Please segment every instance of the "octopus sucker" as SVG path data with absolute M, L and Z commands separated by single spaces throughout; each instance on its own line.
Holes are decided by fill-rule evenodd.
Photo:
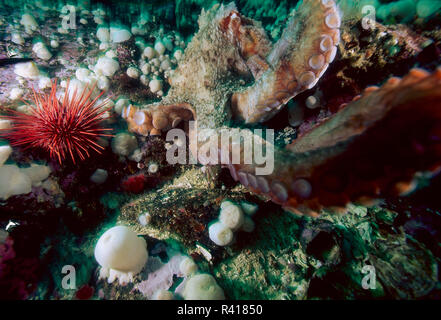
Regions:
M 283 105 L 298 94 L 315 86 L 336 55 L 339 38 L 341 19 L 335 3 L 331 1 L 324 4 L 319 1 L 305 0 L 291 18 L 281 38 L 275 45 L 268 57 L 268 61 L 272 68 L 267 70 L 254 85 L 242 92 L 235 93 L 232 98 L 232 108 L 236 115 L 247 123 L 261 122 L 271 117 L 266 111 L 265 115 L 258 106 L 266 103 L 271 109 L 276 109 L 279 105 Z M 268 98 L 289 87 L 291 94 L 277 105 L 267 104 Z M 289 85 L 290 80 L 287 76 L 281 77 L 272 74 L 285 74 L 284 70 L 288 68 L 292 77 L 298 79 L 299 86 L 294 87 Z M 303 24 L 309 26 L 305 28 L 298 27 Z
M 325 57 L 321 54 L 316 54 L 311 57 L 309 61 L 309 64 L 311 68 L 317 70 L 315 69 L 320 69 L 324 66 L 325 62 Z
M 251 191 L 264 194 L 290 211 L 300 213 L 299 207 L 307 207 L 318 212 L 325 207 L 344 206 L 350 202 L 374 203 L 371 201 L 382 197 L 407 195 L 416 188 L 414 176 L 419 172 L 435 171 L 441 163 L 441 140 L 432 137 L 441 137 L 441 81 L 438 70 L 432 74 L 418 69 L 413 69 L 402 79 L 393 81 L 393 85 L 388 81 L 381 88 L 373 87 L 351 102 L 341 111 L 303 135 L 285 150 L 276 153 L 275 173 L 265 177 L 256 177 L 264 180 L 272 187 L 264 190 L 250 186 Z M 414 146 L 416 140 L 421 151 L 417 155 Z M 248 165 L 247 170 L 253 169 Z
M 322 35 L 320 41 L 320 50 L 324 53 L 329 51 L 334 47 L 334 43 L 332 37 L 328 35 L 324 34 L 326 35 Z
M 311 88 L 312 84 L 316 81 L 316 77 L 314 73 L 310 71 L 307 71 L 300 76 L 299 80 L 300 84 L 302 87 Z
M 230 173 L 232 177 L 235 181 L 238 181 L 239 178 L 238 177 L 237 172 L 234 166 L 230 164 L 228 166 Z
M 379 89 L 379 87 L 377 86 L 369 86 L 371 87 L 367 87 L 363 92 L 363 94 L 365 94 L 366 95 Z
M 268 193 L 270 190 L 268 182 L 266 178 L 261 176 L 259 176 L 258 178 L 257 176 L 258 186 L 259 190 L 263 193 Z
M 334 0 L 321 0 L 322 5 L 327 8 L 332 8 L 335 4 Z
M 239 181 L 242 182 L 240 183 L 246 187 L 248 187 L 249 183 L 248 179 L 247 174 L 246 172 L 239 171 L 238 174 Z
M 276 181 L 277 182 L 273 182 L 271 188 L 272 192 L 277 198 L 280 202 L 284 202 L 287 201 L 288 197 L 288 192 L 285 186 L 280 182 Z
M 255 176 L 252 174 L 248 173 L 248 180 L 252 188 L 256 189 L 258 188 L 258 184 L 256 176 Z
M 339 27 L 340 27 L 340 22 L 341 24 L 340 18 L 338 14 L 334 12 L 332 12 L 327 15 L 326 14 L 325 22 L 327 27 L 331 29 L 335 29 Z
M 301 178 L 294 180 L 291 184 L 291 188 L 294 193 L 299 197 L 306 199 L 310 197 L 312 193 L 312 188 L 311 183 L 306 179 Z

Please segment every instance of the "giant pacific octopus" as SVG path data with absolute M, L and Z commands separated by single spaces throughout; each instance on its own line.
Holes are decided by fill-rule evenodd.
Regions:
M 420 69 L 413 69 L 402 79 L 393 77 L 380 87 L 369 87 L 351 102 L 342 106 L 336 113 L 301 135 L 283 150 L 275 149 L 275 167 L 272 175 L 254 175 L 255 164 L 223 164 L 229 168 L 232 177 L 254 192 L 267 196 L 286 209 L 299 214 L 317 215 L 323 207 L 344 208 L 348 202 L 370 203 L 373 199 L 404 194 L 413 188 L 416 174 L 422 172 L 437 173 L 441 163 L 441 69 L 431 74 Z M 262 123 L 274 116 L 279 110 L 298 94 L 315 86 L 335 58 L 340 40 L 341 14 L 333 0 L 305 0 L 290 15 L 284 32 L 276 43 L 272 44 L 260 24 L 241 15 L 233 4 L 217 6 L 199 15 L 199 30 L 192 39 L 170 81 L 171 88 L 162 101 L 140 109 L 130 106 L 123 111 L 123 117 L 128 121 L 129 130 L 143 136 L 158 135 L 175 127 L 182 121 L 195 120 L 199 128 L 210 128 L 218 132 L 229 129 L 233 123 L 243 122 L 244 126 Z M 220 160 L 228 151 L 220 148 L 217 155 Z M 251 130 L 242 127 L 241 134 L 252 136 Z M 198 137 L 198 144 L 206 143 L 207 137 Z M 199 155 L 199 162 L 208 162 Z M 269 142 L 261 140 L 270 149 Z

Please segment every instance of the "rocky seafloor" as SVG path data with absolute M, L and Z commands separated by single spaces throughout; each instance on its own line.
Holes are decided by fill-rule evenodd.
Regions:
M 200 299 L 207 298 L 281 300 L 328 299 L 441 299 L 438 265 L 441 261 L 441 176 L 418 175 L 418 188 L 404 197 L 380 198 L 372 205 L 349 203 L 344 214 L 327 207 L 316 217 L 294 215 L 264 196 L 250 191 L 232 177 L 228 169 L 194 164 L 170 164 L 165 157 L 170 145 L 165 133 L 141 135 L 131 132 L 123 118 L 129 106 L 140 108 L 160 101 L 170 90 L 174 72 L 188 56 L 186 49 L 197 31 L 200 13 L 218 5 L 217 1 L 182 0 L 157 2 L 120 1 L 0 1 L 0 112 L 7 115 L 10 110 L 26 113 L 32 107 L 33 89 L 49 93 L 54 79 L 58 81 L 58 97 L 67 89 L 80 91 L 95 84 L 94 95 L 103 90 L 101 101 L 107 109 L 102 115 L 102 125 L 112 129 L 112 137 L 101 137 L 98 142 L 104 150 L 74 164 L 69 157 L 60 162 L 40 148 L 11 147 L 6 135 L 0 142 L 0 299 L 91 299 L 95 300 Z M 413 66 L 433 72 L 441 65 L 441 1 L 408 0 L 390 1 L 342 1 L 337 1 L 342 17 L 337 57 L 315 87 L 301 93 L 262 127 L 275 129 L 275 145 L 283 147 L 352 100 L 370 85 L 380 85 L 392 76 L 403 77 Z M 140 271 L 118 274 L 114 277 L 101 271 L 106 268 L 97 256 L 97 242 L 106 230 L 119 225 L 128 227 L 145 241 L 148 253 Z M 239 0 L 235 3 L 240 14 L 259 22 L 273 43 L 280 39 L 290 13 L 297 5 L 296 1 Z M 228 230 L 234 239 L 225 243 L 209 231 L 227 209 L 240 216 L 241 222 Z M 365 6 L 376 11 L 376 29 L 364 29 Z M 194 281 L 198 275 L 209 275 L 206 285 Z M 8 130 L 9 121 L 0 117 L 0 130 Z M 30 61 L 16 63 L 23 58 Z

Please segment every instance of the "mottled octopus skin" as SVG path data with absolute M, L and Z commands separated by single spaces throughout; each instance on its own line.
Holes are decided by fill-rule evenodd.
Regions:
M 240 15 L 236 10 L 232 10 L 231 13 L 221 20 L 219 26 L 222 31 L 227 37 L 232 44 L 239 48 L 240 55 L 242 56 L 251 72 L 256 80 L 261 77 L 264 72 L 270 68 L 269 64 L 266 60 L 267 55 L 270 53 L 272 45 L 263 29 L 256 27 L 254 22 Z
M 327 69 L 329 65 L 335 58 L 340 37 L 339 29 L 341 21 L 339 13 L 335 4 L 332 0 L 310 0 L 305 0 L 295 14 L 289 19 L 288 24 L 281 38 L 274 46 L 272 50 L 266 58 L 269 68 L 257 79 L 256 83 L 244 91 L 233 94 L 231 101 L 233 112 L 241 119 L 248 123 L 264 122 L 273 116 L 291 99 L 300 93 L 313 87 Z
M 172 127 L 173 117 L 164 116 L 170 112 L 170 104 L 175 111 L 180 106 L 187 110 L 191 110 L 199 127 L 215 129 L 228 125 L 231 114 L 247 123 L 262 122 L 275 115 L 288 101 L 301 92 L 314 86 L 335 58 L 340 37 L 340 15 L 333 0 L 304 0 L 297 11 L 291 17 L 279 41 L 273 45 L 260 25 L 252 20 L 240 15 L 233 3 L 226 6 L 215 7 L 206 13 L 202 12 L 199 24 L 200 29 L 188 46 L 175 74 L 170 80 L 171 89 L 165 98 L 160 103 L 149 106 L 149 112 L 153 118 L 146 118 L 146 122 L 151 122 L 143 128 L 132 126 L 131 131 L 144 135 L 152 134 L 156 135 Z M 249 87 L 235 89 L 234 79 L 237 75 L 254 77 L 255 83 Z M 164 124 L 159 129 L 151 123 L 156 118 L 163 118 Z M 211 105 L 202 109 L 201 105 Z M 161 111 L 155 116 L 156 109 Z
M 191 105 L 184 103 L 173 105 L 160 105 L 150 109 L 148 108 L 140 110 L 132 105 L 124 108 L 122 112 L 122 116 L 127 122 L 129 131 L 145 136 L 149 135 L 160 135 L 162 130 L 167 130 L 175 127 L 182 121 L 188 121 L 195 118 L 194 112 Z
M 256 22 L 240 15 L 233 3 L 226 6 L 215 6 L 207 12 L 203 11 L 199 19 L 199 32 L 195 35 L 185 51 L 184 56 L 174 74 L 169 80 L 171 87 L 166 97 L 159 103 L 148 106 L 144 122 L 131 121 L 134 114 L 124 110 L 123 115 L 129 123 L 129 130 L 145 136 L 151 134 L 156 135 L 171 128 L 181 120 L 188 119 L 190 110 L 199 127 L 214 129 L 228 126 L 232 115 L 249 123 L 267 120 L 280 110 L 289 100 L 299 93 L 314 86 L 335 57 L 340 39 L 340 16 L 334 1 L 330 0 L 304 0 L 297 12 L 294 11 L 280 40 L 274 46 L 266 35 L 265 30 Z M 239 77 L 254 77 L 255 83 L 249 87 L 240 87 Z M 184 116 L 179 112 L 180 107 Z
M 254 192 L 266 195 L 286 209 L 296 213 L 316 216 L 323 207 L 336 207 L 343 208 L 348 202 L 360 202 L 366 204 L 372 199 L 401 195 L 411 191 L 414 186 L 413 180 L 416 173 L 421 172 L 437 173 L 441 166 L 441 68 L 431 74 L 419 69 L 413 69 L 404 79 L 392 78 L 380 88 L 375 87 L 367 88 L 364 93 L 328 119 L 300 137 L 285 150 L 279 151 L 275 156 L 276 161 L 274 175 L 253 177 L 254 169 L 252 165 L 240 165 L 230 166 L 233 175 Z
M 347 203 L 355 201 L 367 204 L 370 200 L 405 193 L 412 189 L 415 173 L 426 171 L 436 172 L 441 164 L 441 108 L 440 71 L 430 74 L 420 70 L 413 70 L 404 79 L 392 78 L 380 88 L 371 87 L 331 117 L 300 137 L 285 150 L 275 150 L 275 167 L 272 175 L 256 176 L 254 164 L 226 164 L 233 178 L 254 192 L 266 196 L 286 209 L 299 214 L 317 215 L 323 207 L 344 208 Z M 263 121 L 276 113 L 284 103 L 302 91 L 315 85 L 335 57 L 339 40 L 340 16 L 333 0 L 304 0 L 299 9 L 290 20 L 280 40 L 272 47 L 261 27 L 238 13 L 234 5 L 219 6 L 201 14 L 199 21 L 200 29 L 188 46 L 175 74 L 170 80 L 171 88 L 161 102 L 140 110 L 133 107 L 125 108 L 123 114 L 129 125 L 129 130 L 142 135 L 156 135 L 173 127 L 181 120 L 196 119 L 199 128 L 211 128 L 217 133 L 229 129 L 232 114 L 248 123 Z M 247 88 L 240 88 L 237 76 L 247 74 L 255 78 L 254 84 Z M 218 149 L 218 159 L 226 158 L 226 150 Z M 249 140 L 254 135 L 250 130 L 242 130 Z M 275 148 L 266 141 L 261 141 L 268 148 Z M 198 136 L 199 144 L 205 140 Z

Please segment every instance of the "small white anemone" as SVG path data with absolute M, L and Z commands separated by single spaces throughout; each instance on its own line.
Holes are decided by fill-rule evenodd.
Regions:
M 119 133 L 114 137 L 113 138 L 111 143 L 112 149 L 114 153 L 123 156 L 128 156 L 132 154 L 137 148 L 138 144 L 137 140 L 135 136 L 131 134 L 123 132 L 124 133 Z
M 52 58 L 52 53 L 51 53 L 43 42 L 38 42 L 34 44 L 32 49 L 33 51 L 36 55 L 39 58 L 46 61 Z
M 188 276 L 195 273 L 198 269 L 198 267 L 191 257 L 187 257 L 183 259 L 180 264 L 179 267 L 180 272 L 185 276 Z
M 39 74 L 40 74 L 37 66 L 34 62 L 30 61 L 32 62 L 19 63 L 15 65 L 14 70 L 15 74 L 16 74 L 21 77 L 29 79 L 34 79 L 38 78 Z
M 244 220 L 244 217 L 242 209 L 237 205 L 229 201 L 225 201 L 221 204 L 221 208 L 219 217 L 219 221 L 223 224 L 229 228 L 234 231 L 239 229 L 242 225 Z
M 156 93 L 160 91 L 162 88 L 162 81 L 158 79 L 154 79 L 149 82 L 149 87 L 152 93 Z
M 249 217 L 245 217 L 243 225 L 241 226 L 241 230 L 242 230 L 249 233 L 255 230 L 255 224 L 253 220 Z
M 138 69 L 134 67 L 129 67 L 126 72 L 126 73 L 129 77 L 134 79 L 138 79 L 140 75 L 140 73 Z
M 148 168 L 148 172 L 152 174 L 154 174 L 158 171 L 159 167 L 157 163 L 153 162 L 149 164 Z
M 132 36 L 131 32 L 125 28 L 123 27 L 111 27 L 110 30 L 110 37 L 111 41 L 115 43 L 120 43 L 129 40 Z
M 224 293 L 221 287 L 217 283 L 213 276 L 209 274 L 200 274 L 192 276 L 188 279 L 185 285 L 182 295 L 185 300 L 224 300 L 225 298 Z
M 12 152 L 12 148 L 8 145 L 3 145 L 5 146 L 0 146 L 0 166 L 2 166 L 7 160 Z
M 91 175 L 90 180 L 91 181 L 97 184 L 101 184 L 105 182 L 106 181 L 108 177 L 108 173 L 106 170 L 102 169 L 98 169 Z
M 106 56 L 99 58 L 95 66 L 94 70 L 97 75 L 104 75 L 108 77 L 112 77 L 120 68 L 118 61 L 114 60 L 113 59 Z
M 220 246 L 226 246 L 232 243 L 233 239 L 233 231 L 222 223 L 218 221 L 218 222 L 213 223 L 209 228 L 209 238 L 216 244 Z

